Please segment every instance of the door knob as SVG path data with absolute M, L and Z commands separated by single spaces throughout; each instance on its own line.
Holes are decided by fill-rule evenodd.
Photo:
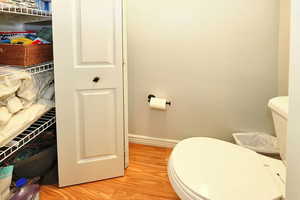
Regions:
M 99 77 L 95 77 L 93 80 L 94 84 L 95 83 L 99 82 L 100 78 Z

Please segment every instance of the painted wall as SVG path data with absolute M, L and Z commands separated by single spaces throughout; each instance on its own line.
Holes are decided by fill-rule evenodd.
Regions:
M 128 26 L 128 59 L 129 81 L 129 133 L 161 138 L 180 139 L 195 136 L 206 136 L 229 140 L 231 139 L 231 133 L 239 131 L 258 131 L 273 132 L 271 115 L 267 105 L 269 99 L 276 96 L 278 92 L 278 38 L 279 16 L 279 0 L 190 0 L 186 1 L 178 0 L 127 0 Z M 172 106 L 166 113 L 149 109 L 146 96 L 150 93 L 172 100 Z
M 290 70 L 291 68 L 290 77 L 290 91 L 289 89 L 290 97 L 289 107 L 288 136 L 288 149 L 287 147 L 288 156 L 287 185 L 287 196 L 286 196 L 288 200 L 300 200 L 300 192 L 299 188 L 300 180 L 300 173 L 299 169 L 300 163 L 300 156 L 299 158 L 300 150 L 300 133 L 299 135 L 300 129 L 299 121 L 300 111 L 300 56 L 299 58 L 300 50 L 300 0 L 291 0 L 292 9 L 291 11 L 292 15 L 291 26 L 291 43 Z
M 280 16 L 279 33 L 278 64 L 278 92 L 280 96 L 283 96 L 288 95 L 289 63 L 289 54 L 290 24 L 290 0 L 280 0 Z

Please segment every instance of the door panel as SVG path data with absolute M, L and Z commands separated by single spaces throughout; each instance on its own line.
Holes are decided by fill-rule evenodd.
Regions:
M 124 146 L 123 83 L 122 50 L 122 0 L 53 0 L 53 29 L 56 97 L 57 117 L 58 156 L 59 170 L 59 186 L 66 186 L 120 176 L 124 175 Z
M 80 41 L 79 52 L 81 52 L 80 59 L 81 63 L 99 63 L 114 64 L 114 35 L 115 29 L 117 25 L 114 19 L 115 11 L 118 0 L 79 0 L 77 1 L 79 9 L 78 15 L 78 19 L 80 23 L 77 24 L 78 34 L 78 41 Z
M 104 157 L 108 155 L 114 155 L 116 152 L 115 146 L 116 134 L 116 123 L 115 118 L 116 114 L 115 95 L 115 90 L 88 90 L 86 91 L 81 91 L 78 93 L 79 103 L 78 107 L 80 111 L 78 117 L 78 121 L 80 133 L 80 138 L 81 155 L 80 160 L 90 158 L 105 159 Z

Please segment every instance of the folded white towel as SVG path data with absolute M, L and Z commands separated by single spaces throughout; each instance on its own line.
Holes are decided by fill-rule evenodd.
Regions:
M 2 77 L 1 79 L 0 77 L 0 98 L 9 96 L 16 92 L 19 88 L 21 85 L 21 81 L 19 80 L 10 80 L 10 79 L 6 77 Z
M 35 85 L 32 78 L 30 74 L 26 72 L 22 72 L 20 73 L 16 73 L 15 78 L 22 80 L 21 83 L 19 90 L 17 92 L 17 96 L 25 99 L 29 101 L 33 101 L 36 97 L 36 93 Z
M 22 110 L 14 115 L 12 117 L 6 125 L 0 127 L 0 147 L 6 144 L 6 143 L 10 141 L 10 139 L 14 137 L 18 134 L 23 130 L 27 128 L 30 124 L 42 115 L 48 108 L 47 106 L 38 104 L 33 104 L 30 108 Z
M 17 96 L 24 99 L 28 101 L 33 101 L 36 97 L 36 93 L 34 89 L 32 88 L 28 88 L 22 91 L 18 91 L 17 93 Z
M 14 96 L 13 96 L 7 99 L 7 108 L 9 111 L 9 112 L 13 114 L 16 113 L 22 109 L 23 109 L 23 105 L 21 101 L 18 97 Z
M 11 119 L 12 115 L 8 110 L 6 107 L 0 107 L 0 126 L 6 125 L 10 119 Z
M 1 70 L 2 73 L 0 77 L 0 98 L 9 96 L 16 92 L 18 89 L 21 93 L 24 91 L 29 88 L 33 88 L 33 82 L 31 74 L 27 72 L 21 71 L 18 69 L 10 68 L 6 68 L 2 67 Z
M 20 98 L 21 101 L 23 105 L 23 109 L 25 109 L 30 107 L 36 102 L 33 100 L 29 101 L 25 99 Z

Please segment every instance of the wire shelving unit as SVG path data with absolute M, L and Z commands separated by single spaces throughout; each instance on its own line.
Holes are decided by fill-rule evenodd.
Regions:
M 55 112 L 55 108 L 52 108 L 51 110 L 47 112 L 41 117 L 26 129 L 17 136 L 9 143 L 3 147 L 0 148 L 0 163 L 7 159 L 8 158 L 27 144 L 43 133 L 47 129 L 53 125 L 56 121 Z
M 24 15 L 40 17 L 51 18 L 52 14 L 51 12 L 42 10 L 34 9 L 23 7 L 19 7 L 12 4 L 4 3 L 0 3 L 0 14 L 1 12 L 6 13 L 17 14 Z
M 8 66 L 6 65 L 0 66 L 0 78 L 5 76 L 9 77 L 14 75 L 19 72 L 26 72 L 32 74 L 36 74 L 49 71 L 53 71 L 54 67 L 54 66 L 53 62 L 45 62 L 47 63 L 43 63 L 35 65 L 23 67 L 24 66 Z

